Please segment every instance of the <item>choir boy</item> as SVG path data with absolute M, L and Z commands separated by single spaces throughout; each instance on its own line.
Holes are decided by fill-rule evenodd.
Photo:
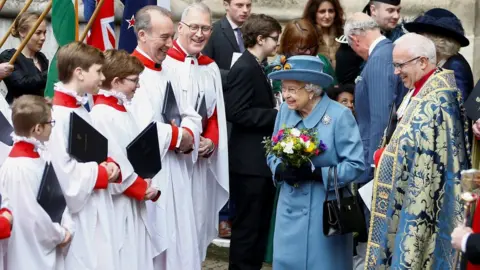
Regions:
M 227 132 L 224 101 L 220 71 L 216 63 L 209 57 L 201 53 L 212 33 L 211 12 L 208 6 L 202 3 L 195 3 L 188 6 L 183 12 L 178 28 L 178 39 L 173 42 L 173 47 L 168 51 L 168 55 L 163 63 L 163 67 L 173 73 L 172 80 L 176 80 L 181 86 L 182 93 L 181 98 L 183 103 L 195 108 L 202 115 L 202 104 L 204 100 L 205 109 L 203 117 L 203 132 L 200 138 L 199 148 L 195 149 L 199 157 L 193 168 L 191 187 L 196 230 L 201 260 L 205 259 L 208 246 L 218 234 L 218 214 L 227 201 L 229 189 Z
M 16 213 L 16 223 L 9 241 L 6 263 L 6 269 L 14 269 L 49 270 L 62 269 L 63 261 L 57 261 L 57 247 L 66 245 L 71 239 L 71 234 L 69 230 L 58 223 L 53 221 L 44 209 L 36 201 L 46 162 L 39 153 L 44 147 L 44 142 L 48 141 L 55 122 L 52 118 L 51 107 L 42 96 L 24 95 L 14 101 L 12 109 L 12 118 L 14 130 L 13 138 L 14 144 L 8 157 L 0 169 L 0 182 L 2 197 L 8 196 L 10 209 Z M 1 222 L 7 223 L 3 217 Z M 3 229 L 0 233 L 8 231 Z
M 129 104 L 137 88 L 140 74 L 144 69 L 144 65 L 135 57 L 122 50 L 109 50 L 104 53 L 105 57 L 105 62 L 103 66 L 103 73 L 105 77 L 102 88 L 94 99 L 94 105 L 90 115 L 94 126 L 106 136 L 110 144 L 115 144 L 123 150 L 123 155 L 127 155 L 126 148 L 136 137 L 141 131 L 138 127 L 131 113 L 127 111 L 125 105 Z M 120 270 L 153 270 L 153 259 L 157 254 L 154 250 L 147 227 L 147 221 L 145 200 L 156 201 L 161 194 L 158 190 L 150 186 L 151 179 L 143 179 L 135 173 L 128 175 L 122 173 L 123 179 L 122 183 L 113 185 L 111 189 L 115 211 L 116 236 L 120 239 L 119 253 L 120 263 Z
M 196 233 L 191 188 L 191 176 L 197 151 L 191 151 L 198 148 L 202 130 L 201 119 L 194 109 L 183 103 L 181 88 L 167 69 L 163 69 L 162 64 L 167 52 L 172 46 L 174 27 L 170 12 L 160 7 L 151 5 L 140 9 L 135 16 L 135 29 L 138 45 L 133 54 L 144 64 L 146 68 L 139 78 L 140 87 L 137 89 L 130 108 L 141 131 L 152 121 L 156 121 L 159 134 L 160 153 L 162 157 L 162 170 L 152 180 L 152 186 L 161 190 L 162 194 L 157 202 L 147 202 L 147 209 L 153 232 L 153 241 L 157 249 L 161 254 L 154 259 L 154 269 L 180 269 L 197 270 L 201 269 L 201 264 Z M 169 113 L 165 114 L 165 120 L 162 115 L 165 96 L 170 81 L 182 120 L 178 122 L 170 121 Z
M 75 113 L 86 121 L 91 122 L 90 116 L 83 105 L 88 101 L 85 94 L 96 94 L 104 78 L 102 71 L 104 56 L 98 49 L 79 42 L 73 42 L 60 48 L 57 54 L 58 75 L 60 82 L 55 85 L 53 103 L 53 114 L 56 124 L 53 129 L 49 145 L 53 164 L 67 203 L 68 208 L 75 224 L 75 234 L 65 259 L 65 268 L 69 270 L 115 270 L 119 269 L 117 253 L 114 249 L 116 240 L 113 236 L 114 209 L 111 196 L 107 188 L 110 183 L 121 180 L 119 167 L 110 159 L 100 164 L 93 162 L 81 163 L 68 154 L 70 118 L 71 112 Z

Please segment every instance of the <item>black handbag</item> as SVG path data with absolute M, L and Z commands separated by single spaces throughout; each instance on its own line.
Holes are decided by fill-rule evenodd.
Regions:
M 335 167 L 330 167 L 327 182 L 327 188 L 333 179 L 335 191 L 335 199 L 328 200 L 328 189 L 326 192 L 323 207 L 323 231 L 325 236 L 342 235 L 355 232 L 362 232 L 366 230 L 364 213 L 359 204 L 359 200 L 352 193 L 348 187 L 338 188 L 337 171 L 336 165 Z M 343 196 L 345 189 L 350 196 Z

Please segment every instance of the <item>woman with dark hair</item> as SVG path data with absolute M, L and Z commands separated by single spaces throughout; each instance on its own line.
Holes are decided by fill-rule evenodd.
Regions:
M 354 115 L 354 93 L 355 85 L 353 84 L 346 84 L 344 85 L 338 85 L 330 87 L 327 91 L 329 98 L 340 103 L 350 109 Z
M 339 46 L 335 39 L 343 34 L 344 18 L 344 12 L 339 0 L 309 0 L 305 7 L 302 18 L 306 19 L 315 26 L 319 37 L 318 39 L 319 47 L 317 53 L 321 54 L 328 58 L 334 68 L 336 65 L 336 60 L 335 56 Z
M 11 104 L 14 99 L 26 94 L 44 96 L 44 89 L 46 85 L 49 61 L 41 51 L 46 37 L 46 23 L 44 20 L 37 29 L 17 59 L 14 64 L 14 70 L 11 75 L 5 78 L 4 81 L 8 89 L 6 97 L 7 102 Z M 12 32 L 12 36 L 18 38 L 23 42 L 31 28 L 39 18 L 39 14 L 29 12 L 25 12 L 16 19 Z M 0 54 L 0 62 L 8 62 L 16 52 L 16 49 L 8 49 Z

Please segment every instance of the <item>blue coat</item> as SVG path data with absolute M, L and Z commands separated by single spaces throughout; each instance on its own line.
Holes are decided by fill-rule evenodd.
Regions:
M 356 122 L 350 110 L 338 103 L 329 99 L 327 95 L 323 95 L 322 99 L 307 118 L 302 119 L 297 112 L 289 109 L 285 102 L 281 107 L 276 119 L 274 134 L 284 125 L 288 127 L 307 128 L 316 128 L 318 132 L 318 138 L 326 144 L 328 150 L 311 160 L 317 169 L 321 168 L 324 183 L 316 182 L 306 182 L 295 188 L 283 182 L 277 183 L 281 185 L 277 208 L 274 240 L 273 269 L 280 270 L 352 269 L 353 241 L 351 234 L 340 236 L 324 237 L 322 224 L 323 216 L 323 205 L 325 197 L 329 166 L 337 166 L 339 184 L 344 186 L 358 178 L 364 170 L 362 143 Z M 281 161 L 271 154 L 266 159 L 273 173 Z M 329 198 L 334 198 L 333 188 L 330 187 Z
M 445 63 L 442 67 L 446 69 L 453 70 L 454 72 L 455 80 L 458 87 L 462 93 L 463 101 L 465 102 L 469 95 L 472 91 L 474 87 L 474 81 L 472 71 L 470 66 L 466 59 L 460 54 L 456 54 L 458 55 L 451 56 Z
M 356 83 L 355 92 L 355 110 L 364 149 L 364 157 L 366 168 L 365 172 L 357 181 L 363 183 L 373 179 L 373 170 L 370 165 L 373 164 L 373 155 L 380 145 L 383 134 L 388 124 L 391 106 L 394 101 L 398 108 L 406 92 L 406 89 L 398 76 L 394 74 L 392 59 L 393 46 L 391 40 L 385 39 L 377 44 L 368 59 Z

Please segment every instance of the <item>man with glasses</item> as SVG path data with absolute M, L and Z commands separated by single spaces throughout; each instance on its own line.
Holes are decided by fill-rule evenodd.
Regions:
M 467 128 L 468 121 L 463 110 L 461 95 L 456 85 L 453 71 L 436 67 L 436 51 L 434 43 L 426 37 L 409 32 L 397 40 L 393 52 L 393 64 L 395 71 L 401 78 L 405 86 L 410 89 L 397 113 L 399 123 L 394 131 L 390 141 L 382 152 L 377 165 L 374 183 L 371 224 L 367 249 L 366 269 L 456 269 L 453 265 L 454 251 L 451 241 L 450 234 L 462 220 L 461 189 L 460 185 L 461 171 L 469 168 L 469 148 Z
M 186 269 L 201 270 L 201 259 L 199 254 L 191 190 L 191 177 L 194 143 L 199 141 L 202 128 L 201 118 L 192 106 L 180 106 L 179 110 L 182 115 L 181 123 L 170 123 L 163 119 L 162 112 L 168 82 L 170 82 L 177 100 L 182 96 L 182 86 L 173 77 L 172 72 L 162 66 L 168 50 L 173 47 L 174 25 L 169 11 L 158 6 L 149 5 L 139 10 L 135 16 L 136 20 L 135 29 L 138 45 L 133 54 L 144 64 L 145 70 L 139 75 L 139 86 L 131 103 L 127 108 L 134 116 L 138 126 L 142 130 L 154 120 L 158 130 L 162 169 L 152 180 L 151 186 L 163 192 L 156 202 L 146 202 L 148 219 L 150 223 L 152 241 L 158 253 L 154 260 L 154 269 L 165 269 L 169 270 Z
M 197 238 L 192 243 L 198 247 L 200 261 L 205 260 L 207 248 L 212 241 L 218 234 L 217 230 L 219 218 L 219 212 L 228 200 L 229 194 L 228 153 L 227 134 L 224 99 L 220 71 L 216 63 L 210 58 L 200 53 L 212 34 L 211 17 L 211 12 L 208 6 L 202 3 L 195 3 L 186 7 L 182 14 L 180 23 L 178 25 L 178 38 L 173 42 L 173 46 L 168 52 L 167 56 L 162 66 L 171 72 L 171 80 L 177 82 L 181 87 L 181 95 L 177 97 L 182 107 L 191 107 L 197 110 L 202 119 L 202 132 L 193 150 L 194 160 L 193 170 L 191 174 L 192 181 L 184 185 L 182 192 L 189 193 L 192 197 L 194 220 Z

